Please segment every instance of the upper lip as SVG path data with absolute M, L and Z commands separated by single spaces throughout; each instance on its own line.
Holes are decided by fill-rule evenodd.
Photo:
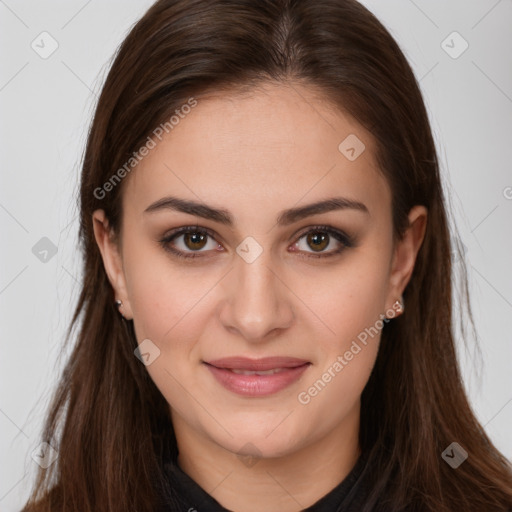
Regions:
M 252 359 L 239 356 L 234 357 L 229 357 L 204 362 L 218 368 L 233 369 L 256 371 L 262 371 L 280 368 L 291 368 L 301 366 L 310 362 L 302 359 L 289 357 L 269 357 L 258 359 Z

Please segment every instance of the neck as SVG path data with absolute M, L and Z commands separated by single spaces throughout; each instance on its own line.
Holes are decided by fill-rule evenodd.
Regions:
M 224 448 L 183 422 L 180 416 L 173 413 L 173 424 L 179 451 L 178 464 L 183 471 L 225 508 L 239 512 L 297 512 L 312 505 L 338 485 L 349 473 L 354 466 L 360 454 L 358 439 L 360 409 L 358 405 L 342 423 L 323 437 L 285 456 L 269 458 L 259 458 L 243 457 Z

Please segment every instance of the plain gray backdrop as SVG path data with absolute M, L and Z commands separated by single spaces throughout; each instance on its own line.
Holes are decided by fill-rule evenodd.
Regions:
M 63 361 L 58 359 L 77 296 L 81 275 L 80 258 L 77 249 L 77 218 L 76 197 L 80 161 L 91 116 L 112 55 L 129 30 L 151 4 L 151 0 L 78 0 L 46 1 L 0 0 L 0 149 L 1 153 L 0 212 L 1 253 L 0 282 L 1 393 L 0 398 L 0 511 L 19 511 L 26 498 L 37 467 L 31 456 L 38 446 L 43 415 Z M 363 4 L 376 14 L 397 40 L 412 66 L 422 88 L 436 139 L 453 225 L 457 226 L 469 272 L 471 298 L 482 351 L 483 367 L 472 350 L 467 353 L 460 342 L 458 348 L 466 386 L 475 411 L 495 445 L 512 460 L 512 281 L 510 267 L 512 260 L 512 1 L 506 0 L 363 0 Z M 471 458 L 471 447 L 465 447 Z

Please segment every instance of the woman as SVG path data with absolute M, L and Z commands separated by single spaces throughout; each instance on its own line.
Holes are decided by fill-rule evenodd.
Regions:
M 59 453 L 55 463 L 42 470 L 25 511 L 273 511 L 504 511 L 512 509 L 512 473 L 510 464 L 491 442 L 471 410 L 459 373 L 452 331 L 451 244 L 436 152 L 423 100 L 411 68 L 393 38 L 371 13 L 354 0 L 246 0 L 160 0 L 151 7 L 122 43 L 100 96 L 84 156 L 81 186 L 81 239 L 85 263 L 83 286 L 72 323 L 79 326 L 78 339 L 48 417 L 43 438 Z

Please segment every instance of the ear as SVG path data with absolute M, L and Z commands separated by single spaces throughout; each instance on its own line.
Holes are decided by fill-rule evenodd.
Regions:
M 423 241 L 427 224 L 428 210 L 423 205 L 416 205 L 410 211 L 408 216 L 409 220 L 409 225 L 406 230 L 402 239 L 397 242 L 394 251 L 393 259 L 391 267 L 389 292 L 387 300 L 387 307 L 391 308 L 395 301 L 399 299 L 403 293 L 412 275 L 417 255 Z
M 128 320 L 133 318 L 132 312 L 128 297 L 121 253 L 117 241 L 114 236 L 113 230 L 109 226 L 104 210 L 95 210 L 92 216 L 94 235 L 100 251 L 107 276 L 113 288 L 117 300 L 123 301 L 120 310 L 121 314 Z

